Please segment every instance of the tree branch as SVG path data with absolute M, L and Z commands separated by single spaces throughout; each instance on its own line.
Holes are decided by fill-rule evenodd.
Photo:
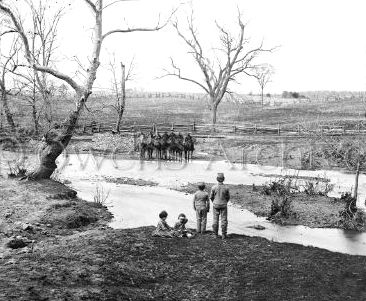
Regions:
M 9 16 L 12 21 L 16 31 L 19 34 L 24 46 L 27 61 L 32 67 L 38 71 L 45 72 L 50 74 L 66 82 L 78 93 L 82 90 L 80 86 L 69 76 L 60 72 L 49 67 L 45 67 L 40 65 L 35 61 L 30 49 L 29 42 L 21 23 L 17 18 L 12 10 L 5 5 L 4 5 L 2 0 L 0 2 L 0 10 L 4 12 L 8 16 Z
M 90 0 L 84 0 L 89 6 L 93 11 L 95 13 L 99 12 L 98 11 L 96 5 Z
M 117 29 L 111 30 L 102 35 L 102 41 L 107 37 L 113 34 L 118 33 L 122 33 L 141 32 L 148 32 L 161 30 L 163 28 L 167 26 L 173 15 L 176 11 L 176 8 L 171 14 L 169 18 L 162 24 L 160 24 L 160 16 L 156 26 L 151 28 L 143 28 L 145 27 L 137 28 L 139 27 L 134 28 L 128 27 L 124 29 Z
M 167 73 L 160 77 L 161 78 L 169 76 L 174 76 L 179 78 L 179 79 L 193 83 L 199 86 L 200 87 L 208 94 L 210 93 L 209 91 L 204 85 L 193 79 L 188 78 L 181 75 L 181 70 L 174 62 L 172 58 L 170 58 L 172 67 L 174 71 L 172 72 L 167 71 L 169 70 L 165 70 L 166 72 Z
M 120 2 L 133 1 L 138 1 L 136 0 L 118 0 L 114 1 L 106 5 L 101 9 L 104 10 L 109 7 L 115 4 Z

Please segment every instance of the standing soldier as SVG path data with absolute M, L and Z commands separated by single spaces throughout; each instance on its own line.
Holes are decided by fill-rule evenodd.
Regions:
M 204 234 L 206 230 L 207 217 L 207 213 L 208 213 L 210 208 L 209 199 L 208 193 L 204 191 L 205 187 L 205 183 L 200 183 L 198 184 L 198 188 L 199 190 L 194 194 L 193 203 L 193 208 L 196 212 L 197 226 L 197 233 L 200 233 Z
M 228 187 L 223 183 L 225 178 L 223 173 L 218 173 L 217 178 L 217 184 L 212 187 L 211 191 L 210 198 L 213 203 L 213 226 L 212 224 L 214 234 L 218 239 L 219 218 L 221 218 L 222 239 L 227 239 L 227 228 L 228 222 L 227 217 L 228 213 L 227 208 L 227 204 L 230 199 L 230 195 Z

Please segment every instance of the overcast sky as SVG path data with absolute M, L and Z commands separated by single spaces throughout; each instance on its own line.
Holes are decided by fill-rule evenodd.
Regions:
M 250 0 L 246 1 L 232 0 L 201 0 L 185 1 L 141 0 L 119 3 L 105 11 L 104 24 L 105 30 L 117 27 L 136 26 L 154 26 L 160 13 L 161 21 L 165 19 L 174 8 L 178 8 L 176 15 L 183 29 L 185 24 L 185 16 L 190 13 L 190 5 L 194 8 L 195 23 L 202 41 L 209 55 L 213 53 L 208 49 L 218 47 L 219 41 L 214 21 L 216 20 L 231 31 L 237 31 L 237 6 L 242 11 L 244 19 L 248 23 L 247 36 L 252 38 L 253 46 L 263 40 L 266 47 L 280 46 L 277 51 L 264 57 L 259 62 L 271 63 L 276 70 L 272 81 L 267 88 L 269 92 L 320 90 L 345 90 L 364 91 L 366 87 L 366 20 L 364 16 L 366 9 L 366 2 L 362 0 L 305 0 Z M 184 45 L 176 35 L 172 27 L 168 26 L 162 31 L 150 33 L 135 33 L 112 35 L 105 42 L 102 55 L 103 64 L 98 75 L 96 86 L 102 88 L 110 88 L 107 63 L 114 52 L 117 62 L 122 61 L 126 64 L 134 57 L 135 65 L 135 78 L 126 86 L 147 91 L 173 91 L 200 92 L 198 87 L 174 78 L 156 79 L 164 74 L 163 69 L 169 67 L 169 57 L 173 57 L 187 76 L 200 80 L 202 77 Z M 77 66 L 67 63 L 68 59 L 75 55 L 83 62 L 90 52 L 92 16 L 82 0 L 72 0 L 61 25 L 59 37 L 59 68 L 68 72 L 74 71 Z M 238 92 L 258 92 L 258 87 L 254 79 L 242 76 L 239 84 L 231 88 Z

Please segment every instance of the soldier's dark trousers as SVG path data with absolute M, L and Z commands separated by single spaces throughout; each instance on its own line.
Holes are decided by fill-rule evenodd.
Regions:
M 197 233 L 203 233 L 206 231 L 207 215 L 207 209 L 205 208 L 197 208 L 196 210 L 197 228 Z
M 221 219 L 221 224 L 222 234 L 225 235 L 227 234 L 227 229 L 228 221 L 227 216 L 228 212 L 227 207 L 215 208 L 214 206 L 213 211 L 213 224 L 212 226 L 214 234 L 218 235 L 219 221 L 220 217 Z

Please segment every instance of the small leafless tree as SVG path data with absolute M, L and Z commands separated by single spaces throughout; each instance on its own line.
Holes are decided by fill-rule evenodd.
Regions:
M 17 32 L 22 42 L 26 59 L 30 67 L 39 72 L 43 72 L 51 75 L 65 82 L 73 88 L 76 96 L 74 109 L 71 111 L 60 132 L 50 132 L 45 136 L 46 143 L 40 155 L 40 164 L 38 168 L 28 176 L 31 178 L 38 179 L 49 178 L 57 167 L 55 161 L 69 143 L 74 133 L 77 123 L 82 112 L 89 97 L 92 92 L 98 69 L 100 65 L 100 55 L 103 43 L 107 37 L 117 33 L 127 33 L 139 31 L 156 31 L 164 27 L 170 19 L 162 24 L 159 21 L 156 26 L 149 28 L 132 27 L 114 29 L 103 33 L 103 15 L 105 10 L 112 5 L 120 1 L 113 1 L 106 3 L 102 0 L 82 0 L 89 9 L 94 21 L 93 39 L 92 50 L 89 61 L 89 65 L 86 69 L 85 80 L 82 84 L 69 75 L 62 72 L 55 67 L 44 65 L 43 62 L 39 62 L 33 57 L 28 32 L 25 28 L 25 24 L 19 16 L 15 9 L 13 4 L 11 5 L 7 4 L 5 0 L 0 0 L 0 12 L 11 21 L 11 29 Z
M 209 98 L 212 114 L 212 120 L 213 128 L 217 121 L 217 109 L 222 100 L 227 93 L 231 93 L 229 89 L 230 83 L 238 80 L 239 75 L 243 75 L 254 76 L 256 68 L 255 60 L 262 52 L 270 52 L 274 49 L 265 49 L 262 43 L 255 47 L 250 47 L 250 38 L 246 37 L 246 30 L 247 26 L 243 21 L 240 12 L 237 19 L 239 32 L 237 37 L 223 27 L 216 23 L 218 29 L 220 42 L 221 45 L 219 49 L 222 55 L 209 58 L 201 43 L 197 29 L 194 25 L 193 12 L 188 20 L 188 33 L 183 33 L 177 21 L 172 23 L 179 37 L 185 42 L 189 49 L 188 53 L 192 55 L 203 76 L 203 80 L 197 80 L 184 75 L 180 67 L 175 63 L 172 57 L 170 70 L 165 70 L 164 76 L 174 76 L 182 80 L 190 82 L 198 86 L 203 89 Z
M 133 59 L 129 65 L 128 71 L 126 73 L 126 68 L 124 64 L 120 61 L 120 66 L 121 70 L 120 75 L 120 81 L 118 78 L 117 66 L 116 61 L 113 55 L 113 60 L 110 61 L 109 65 L 112 76 L 112 87 L 113 93 L 115 97 L 115 104 L 110 106 L 117 112 L 117 119 L 115 128 L 115 132 L 119 133 L 122 120 L 123 114 L 125 110 L 126 100 L 126 82 L 132 79 L 133 63 Z
M 264 89 L 266 88 L 267 84 L 271 82 L 273 74 L 273 67 L 270 65 L 266 64 L 257 67 L 254 75 L 260 87 L 261 91 L 261 104 L 263 109 L 264 101 Z
M 31 50 L 34 60 L 40 65 L 47 67 L 51 66 L 53 57 L 55 53 L 58 27 L 60 21 L 63 15 L 64 9 L 62 6 L 54 12 L 50 17 L 48 13 L 49 5 L 43 0 L 39 0 L 36 6 L 31 3 L 33 2 L 28 2 L 32 11 L 33 27 L 33 32 L 30 36 L 31 46 Z M 33 73 L 33 86 L 36 87 L 42 97 L 44 109 L 44 117 L 49 124 L 53 121 L 53 110 L 51 102 L 51 91 L 52 84 L 49 79 L 49 73 L 42 71 L 40 73 L 36 68 Z
M 0 64 L 0 84 L 1 102 L 6 118 L 8 124 L 12 132 L 16 132 L 16 126 L 13 115 L 10 108 L 9 103 L 9 96 L 13 96 L 18 93 L 14 91 L 14 87 L 9 88 L 7 84 L 7 79 L 11 79 L 13 73 L 16 69 L 18 64 L 18 57 L 20 50 L 19 41 L 15 38 L 12 43 L 8 54 L 0 53 L 1 57 Z M 2 36 L 5 32 L 0 33 Z
M 49 15 L 50 6 L 46 4 L 43 0 L 39 0 L 35 5 L 33 2 L 27 1 L 32 17 L 32 29 L 28 36 L 30 44 L 30 50 L 33 60 L 40 65 L 47 67 L 52 65 L 52 60 L 55 53 L 57 33 L 58 25 L 63 14 L 63 7 L 58 8 L 55 12 Z M 53 120 L 53 110 L 51 102 L 53 84 L 49 79 L 48 73 L 39 71 L 26 65 L 26 69 L 18 73 L 19 79 L 25 88 L 23 92 L 26 100 L 31 107 L 35 133 L 37 136 L 39 132 L 41 114 L 45 119 L 50 125 Z
M 358 197 L 359 179 L 360 173 L 366 171 L 366 144 L 364 139 L 364 135 L 360 133 L 359 124 L 351 135 L 343 135 L 323 132 L 321 123 L 316 121 L 309 124 L 302 123 L 301 127 L 306 139 L 305 145 L 310 146 L 309 150 L 304 152 L 308 161 L 310 168 L 343 168 L 355 173 L 355 179 L 353 189 L 353 196 L 356 201 Z

